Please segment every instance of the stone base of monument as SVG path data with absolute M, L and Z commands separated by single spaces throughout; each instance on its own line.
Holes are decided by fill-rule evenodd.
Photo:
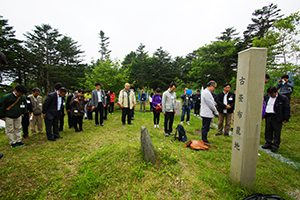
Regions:
M 147 163 L 151 162 L 153 166 L 156 162 L 155 153 L 153 144 L 149 133 L 146 127 L 141 127 L 141 147 L 143 151 L 145 159 Z

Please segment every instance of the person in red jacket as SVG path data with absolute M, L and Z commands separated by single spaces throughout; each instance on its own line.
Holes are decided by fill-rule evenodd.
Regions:
M 110 99 L 109 113 L 112 114 L 113 114 L 114 110 L 114 105 L 115 93 L 113 91 L 109 91 Z

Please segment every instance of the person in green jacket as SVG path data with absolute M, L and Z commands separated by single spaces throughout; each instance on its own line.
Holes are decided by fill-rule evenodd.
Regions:
M 0 99 L 0 118 L 6 122 L 5 132 L 7 136 L 10 141 L 11 148 L 15 148 L 20 146 L 24 146 L 25 144 L 21 142 L 21 121 L 22 117 L 27 110 L 27 106 L 26 97 L 27 96 L 23 95 L 27 93 L 27 88 L 23 85 L 17 85 L 12 93 L 7 93 L 9 94 L 3 95 Z

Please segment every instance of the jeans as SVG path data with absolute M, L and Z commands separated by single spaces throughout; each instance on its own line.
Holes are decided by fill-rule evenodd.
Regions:
M 183 106 L 182 109 L 181 121 L 184 121 L 185 113 L 186 112 L 187 113 L 187 117 L 186 121 L 188 122 L 190 118 L 190 114 L 191 106 Z

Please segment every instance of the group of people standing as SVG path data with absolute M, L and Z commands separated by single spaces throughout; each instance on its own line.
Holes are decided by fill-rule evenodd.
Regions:
M 43 134 L 43 118 L 46 126 L 46 136 L 49 141 L 55 141 L 62 138 L 59 133 L 62 129 L 63 125 L 65 98 L 67 91 L 60 82 L 54 85 L 54 91 L 47 94 L 44 101 L 40 95 L 40 91 L 37 87 L 32 89 L 32 94 L 27 96 L 27 88 L 23 85 L 16 86 L 13 92 L 3 95 L 0 99 L 0 118 L 5 121 L 6 125 L 5 132 L 10 142 L 11 148 L 21 147 L 25 145 L 21 140 L 30 138 L 28 134 L 28 126 L 30 125 L 31 136 L 36 135 L 36 125 L 38 134 Z M 92 111 L 95 110 L 95 120 L 96 126 L 103 125 L 103 120 L 107 120 L 107 108 L 110 107 L 109 111 L 112 115 L 115 95 L 111 90 L 110 94 L 106 91 L 100 90 L 100 83 L 95 84 L 96 89 L 93 91 L 90 97 L 89 92 L 85 95 L 83 90 L 81 89 L 68 96 L 66 104 L 66 110 L 68 114 L 68 118 L 69 128 L 74 128 L 76 133 L 77 132 L 83 131 L 83 118 L 85 114 L 87 119 L 92 119 Z M 89 110 L 86 105 L 89 101 L 91 105 Z M 101 116 L 99 121 L 98 112 Z M 23 130 L 23 138 L 21 129 L 21 127 Z
M 11 147 L 14 148 L 26 145 L 22 142 L 21 129 L 21 123 L 23 128 L 23 139 L 29 138 L 28 131 L 28 127 L 30 124 L 31 135 L 36 135 L 36 125 L 38 133 L 43 133 L 43 119 L 44 117 L 46 128 L 46 133 L 48 141 L 55 141 L 61 137 L 59 133 L 63 126 L 65 95 L 68 93 L 61 83 L 56 83 L 54 91 L 49 93 L 43 102 L 39 88 L 33 88 L 30 95 L 27 96 L 27 88 L 23 85 L 16 86 L 13 92 L 3 95 L 0 99 L 0 118 L 6 121 L 6 125 L 5 132 L 10 142 Z M 193 106 L 195 106 L 195 116 L 202 116 L 202 128 L 201 132 L 203 142 L 210 143 L 207 138 L 211 122 L 214 116 L 218 116 L 219 119 L 217 136 L 223 134 L 223 124 L 225 120 L 224 136 L 229 136 L 229 132 L 234 110 L 235 94 L 230 91 L 232 86 L 228 83 L 223 84 L 223 91 L 218 94 L 213 94 L 218 84 L 211 79 L 200 95 L 199 89 L 195 94 L 186 87 L 183 94 L 180 96 L 182 100 L 182 108 L 181 123 L 184 123 L 185 114 L 187 114 L 186 123 L 190 126 L 190 112 Z M 68 96 L 66 106 L 69 128 L 74 128 L 76 132 L 83 131 L 83 118 L 86 114 L 86 119 L 93 120 L 93 116 L 92 112 L 95 112 L 95 126 L 104 126 L 104 120 L 107 120 L 107 111 L 113 115 L 115 96 L 114 92 L 101 89 L 100 83 L 96 83 L 95 88 L 92 92 L 88 91 L 86 93 L 81 89 Z M 268 88 L 267 93 L 264 97 L 263 112 L 262 117 L 266 119 L 265 134 L 266 143 L 261 147 L 275 152 L 279 149 L 282 122 L 287 123 L 290 117 L 290 107 L 289 103 L 294 84 L 287 75 L 283 75 L 277 86 Z M 177 108 L 177 97 L 175 91 L 177 84 L 171 83 L 166 91 L 161 95 L 161 89 L 157 88 L 154 95 L 150 95 L 150 109 L 153 113 L 154 128 L 159 128 L 160 114 L 162 112 L 164 116 L 164 131 L 166 137 L 174 134 L 172 131 L 173 123 Z M 126 125 L 126 115 L 128 125 L 132 124 L 134 109 L 137 103 L 134 91 L 130 89 L 130 84 L 126 83 L 124 87 L 119 93 L 117 105 L 122 109 L 122 115 L 121 120 L 123 125 Z M 140 105 L 140 111 L 145 113 L 145 104 L 147 101 L 147 94 L 142 88 L 138 98 Z M 0 51 L 1 65 L 6 63 L 5 57 Z M 266 74 L 265 84 L 270 77 Z
M 187 125 L 190 125 L 190 111 L 194 105 L 195 112 L 195 116 L 199 116 L 199 109 L 202 120 L 202 130 L 201 128 L 202 140 L 206 143 L 210 143 L 207 138 L 213 117 L 218 117 L 218 132 L 214 135 L 218 136 L 221 135 L 228 136 L 233 118 L 235 102 L 235 92 L 230 92 L 231 88 L 231 83 L 223 83 L 223 91 L 217 94 L 214 93 L 214 92 L 218 84 L 212 80 L 207 83 L 207 87 L 200 93 L 198 89 L 196 95 L 186 87 L 183 94 L 180 96 L 182 100 L 182 107 L 181 124 L 183 124 L 185 115 L 187 115 L 186 121 Z M 267 89 L 267 94 L 264 96 L 263 117 L 266 121 L 265 130 L 265 137 L 266 143 L 261 147 L 265 149 L 271 149 L 271 151 L 276 152 L 279 148 L 282 123 L 287 123 L 290 117 L 290 105 L 291 94 L 293 91 L 294 82 L 289 81 L 289 75 L 283 75 L 276 87 L 271 87 Z M 160 111 L 165 115 L 164 128 L 165 136 L 173 135 L 172 129 L 174 118 L 177 108 L 176 95 L 175 90 L 177 86 L 175 83 L 171 83 L 168 90 L 163 93 L 163 95 L 160 95 L 161 90 L 157 88 L 151 102 L 153 107 L 154 121 L 154 127 L 159 127 L 159 121 Z M 266 74 L 265 84 L 270 77 Z M 224 119 L 225 121 L 225 128 L 224 125 Z

